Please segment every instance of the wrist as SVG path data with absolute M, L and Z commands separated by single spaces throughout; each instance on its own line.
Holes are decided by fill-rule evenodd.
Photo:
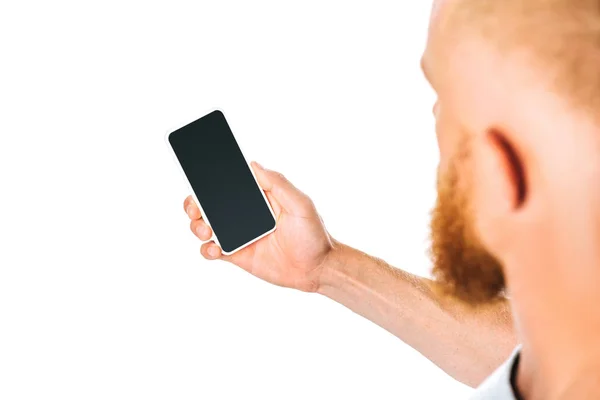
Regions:
M 328 290 L 328 289 L 341 287 L 347 278 L 346 269 L 347 261 L 351 248 L 337 241 L 333 241 L 333 246 L 323 261 L 321 268 L 319 280 L 316 292 L 325 296 Z

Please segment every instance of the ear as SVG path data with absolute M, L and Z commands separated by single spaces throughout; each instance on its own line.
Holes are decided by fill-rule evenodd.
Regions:
M 512 233 L 514 228 L 511 224 L 512 218 L 527 202 L 529 188 L 527 180 L 526 168 L 518 148 L 508 133 L 498 129 L 490 129 L 476 139 L 472 146 L 473 157 L 474 179 L 473 186 L 474 210 L 476 214 L 477 228 L 482 239 L 491 250 L 498 251 L 504 244 L 506 240 L 511 240 Z

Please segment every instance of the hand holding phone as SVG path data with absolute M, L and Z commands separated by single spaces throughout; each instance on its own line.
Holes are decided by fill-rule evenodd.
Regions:
M 201 240 L 206 241 L 201 247 L 201 254 L 209 260 L 221 259 L 233 263 L 260 278 L 274 284 L 306 291 L 316 291 L 319 286 L 324 262 L 334 249 L 333 240 L 328 233 L 311 199 L 295 187 L 282 175 L 254 164 L 252 175 L 228 127 L 224 128 L 224 117 L 217 111 L 215 123 L 223 130 L 212 129 L 212 133 L 228 137 L 226 143 L 214 146 L 201 141 L 196 143 L 185 136 L 204 137 L 200 132 L 187 131 L 186 135 L 178 138 L 177 131 L 167 137 L 193 189 L 194 194 L 185 200 L 184 207 L 191 220 L 191 229 Z M 251 223 L 251 229 L 244 229 L 241 241 L 225 241 L 224 229 L 236 230 L 235 218 L 223 218 L 224 224 L 220 218 L 213 218 L 213 209 L 224 212 L 236 202 L 243 210 L 257 210 L 264 223 Z M 214 157 L 198 160 L 208 152 L 212 154 L 230 154 L 235 161 L 236 169 Z M 245 190 L 232 197 L 230 184 L 225 186 L 222 182 L 233 182 L 238 177 L 245 182 L 240 187 Z M 254 202 L 242 202 L 248 193 Z M 277 229 L 272 232 L 273 222 L 277 220 Z M 203 131 L 208 125 L 195 126 Z M 255 176 L 260 187 L 253 182 Z M 256 192 L 263 198 L 262 204 Z M 217 224 L 223 229 L 217 231 Z M 239 212 L 230 215 L 243 215 Z M 207 198 L 211 201 L 202 203 Z M 225 242 L 227 247 L 221 248 Z M 231 173 L 237 171 L 239 175 Z
M 254 162 L 253 169 L 260 185 L 265 191 L 277 218 L 277 230 L 263 239 L 231 255 L 222 255 L 221 250 L 216 243 L 209 241 L 201 245 L 201 254 L 208 260 L 219 259 L 233 263 L 261 279 L 276 285 L 293 288 L 312 293 L 319 288 L 326 259 L 334 252 L 334 241 L 328 233 L 311 199 L 295 187 L 281 173 L 265 169 Z M 190 226 L 193 233 L 203 241 L 209 240 L 212 232 L 203 219 L 200 212 L 191 196 L 184 201 L 184 208 L 191 220 Z

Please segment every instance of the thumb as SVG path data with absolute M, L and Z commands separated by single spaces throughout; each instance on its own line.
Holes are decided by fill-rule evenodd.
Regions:
M 282 209 L 291 214 L 298 216 L 309 217 L 315 213 L 312 201 L 302 192 L 298 189 L 279 172 L 266 169 L 256 162 L 252 162 L 252 166 L 260 186 L 263 190 L 269 193 L 278 202 Z

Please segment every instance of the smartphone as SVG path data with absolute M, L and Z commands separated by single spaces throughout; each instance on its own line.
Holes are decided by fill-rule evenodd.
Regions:
M 243 155 L 221 110 L 216 110 L 167 135 L 167 140 L 189 184 L 196 202 L 205 221 L 213 230 L 213 240 L 221 247 L 223 254 L 230 255 L 271 233 L 276 229 L 276 220 L 272 209 L 252 170 Z

